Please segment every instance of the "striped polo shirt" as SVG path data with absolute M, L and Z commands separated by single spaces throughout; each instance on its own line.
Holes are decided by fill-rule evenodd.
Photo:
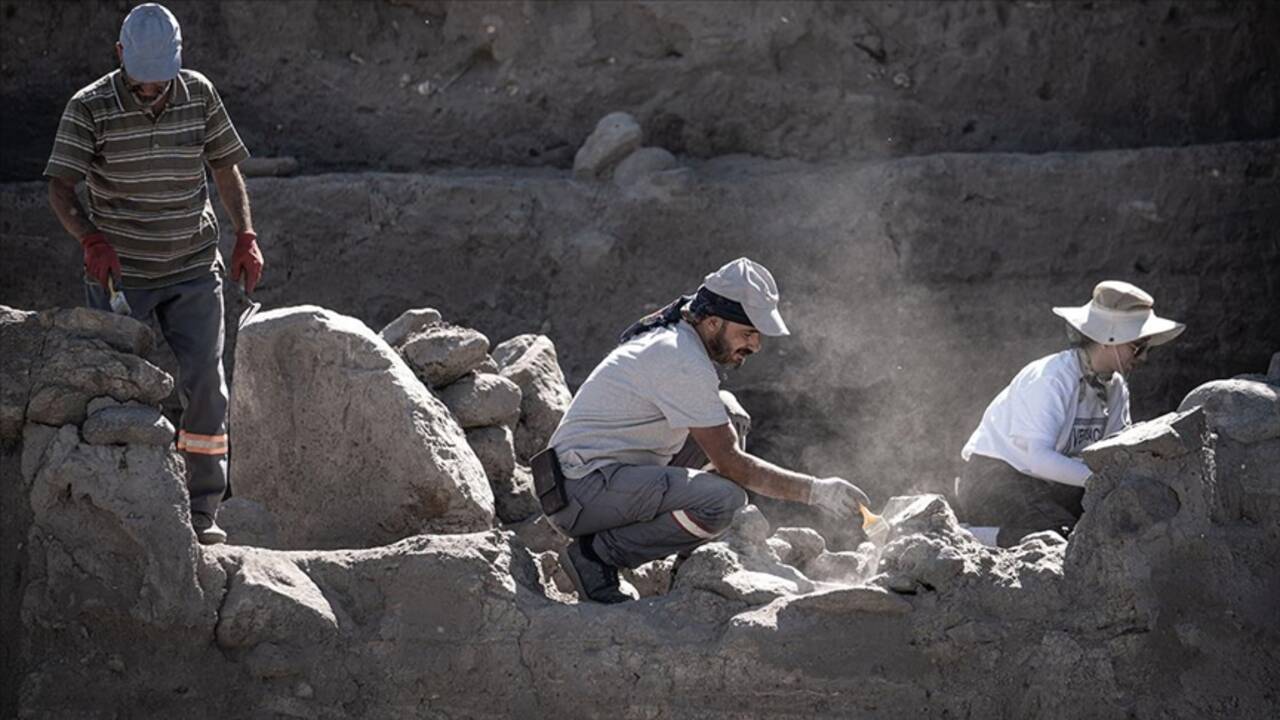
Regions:
M 87 181 L 90 220 L 104 233 L 121 260 L 123 288 L 148 289 L 172 285 L 201 276 L 221 264 L 218 248 L 218 226 L 208 194 L 204 163 L 218 169 L 239 163 L 249 156 L 211 82 L 198 72 L 182 69 L 172 85 L 166 105 L 158 116 L 152 116 L 129 91 L 122 71 L 115 70 L 77 92 L 68 103 L 60 121 L 45 176 Z

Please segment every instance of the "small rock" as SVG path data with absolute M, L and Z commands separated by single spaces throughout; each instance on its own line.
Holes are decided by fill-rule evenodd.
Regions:
M 883 578 L 884 586 L 888 589 L 898 593 L 907 594 L 914 594 L 917 590 L 917 582 L 911 577 L 901 574 L 889 574 Z
M 646 175 L 670 169 L 676 166 L 677 162 L 675 156 L 665 149 L 656 147 L 645 147 L 637 150 L 620 162 L 614 172 L 613 181 L 620 187 L 629 187 Z
M 454 415 L 460 426 L 465 429 L 484 427 L 501 424 L 514 425 L 519 419 L 521 400 L 521 390 L 515 383 L 499 375 L 471 373 L 439 390 L 439 396 Z
M 1280 352 L 1276 352 L 1272 356 L 1267 374 L 1268 377 L 1275 380 L 1280 381 Z
M 561 550 L 570 540 L 554 528 L 544 515 L 540 512 L 526 520 L 508 525 L 505 529 L 509 530 L 515 533 L 518 540 L 534 553 L 542 553 Z
M 475 428 L 465 430 L 467 440 L 483 467 L 491 485 L 507 483 L 515 470 L 516 462 L 512 430 L 508 427 L 501 424 L 487 427 Z
M 92 445 L 124 445 L 131 444 L 154 445 L 167 445 L 173 441 L 175 433 L 174 427 L 158 408 L 133 404 L 111 407 L 104 407 L 88 417 L 82 429 L 84 440 Z
M 824 551 L 804 565 L 803 572 L 811 579 L 834 583 L 855 584 L 861 582 L 867 574 L 864 557 L 859 553 L 852 551 L 832 552 Z
M 667 594 L 670 590 L 673 579 L 673 568 L 675 564 L 675 558 L 670 557 L 646 563 L 635 569 L 625 569 L 620 572 L 621 577 L 629 581 L 641 598 L 659 596 Z
M 388 344 L 394 346 L 398 345 L 409 335 L 441 322 L 442 316 L 438 311 L 432 308 L 408 309 L 381 330 L 379 334 Z
M 507 482 L 492 484 L 496 517 L 503 523 L 516 523 L 541 514 L 541 508 L 534 494 L 532 472 L 528 466 L 518 464 Z
M 296 685 L 294 691 L 295 696 L 300 698 L 307 699 L 314 697 L 314 689 L 310 684 L 304 681 L 299 681 Z
M 754 504 L 748 504 L 736 514 L 730 530 L 726 535 L 725 541 L 739 551 L 767 544 L 769 536 L 769 523 L 761 511 Z
M 111 407 L 119 407 L 126 403 L 121 403 L 109 396 L 101 396 L 91 400 L 86 407 L 86 416 L 91 416 L 100 410 Z M 138 404 L 132 401 L 131 404 Z
M 790 527 L 783 527 L 776 530 L 773 536 L 789 544 L 791 548 L 789 559 L 783 560 L 797 567 L 802 567 L 814 558 L 818 556 L 826 550 L 825 540 L 817 531 L 810 528 Z
M 595 129 L 575 155 L 574 166 L 574 176 L 583 179 L 593 179 L 603 177 L 619 162 L 640 146 L 642 138 L 642 129 L 632 116 L 623 112 L 616 112 L 607 115 L 599 121 Z
M 895 541 L 884 549 L 882 559 L 883 564 L 892 574 L 906 576 L 932 589 L 939 590 L 946 589 L 965 569 L 964 557 L 953 547 L 937 537 L 915 533 Z
M 86 339 L 101 339 L 118 351 L 144 357 L 151 353 L 155 343 L 155 338 L 148 326 L 132 317 L 80 307 L 71 309 L 53 311 L 53 328 L 70 336 Z
M 538 340 L 541 336 L 534 334 L 523 334 L 504 341 L 495 346 L 490 357 L 497 363 L 500 369 L 506 368 L 527 352 Z
M 118 654 L 111 654 L 106 661 L 106 667 L 113 672 L 120 674 L 124 673 L 126 667 L 123 658 Z
M 481 364 L 486 358 L 489 348 L 488 338 L 476 330 L 461 327 L 440 325 L 428 327 L 409 335 L 399 349 L 408 364 L 425 383 L 433 387 L 443 387 L 461 378 Z

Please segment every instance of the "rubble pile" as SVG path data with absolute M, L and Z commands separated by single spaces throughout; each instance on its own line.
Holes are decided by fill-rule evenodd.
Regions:
M 497 518 L 505 524 L 523 521 L 539 512 L 532 490 L 532 476 L 528 464 L 531 457 L 544 448 L 568 406 L 571 397 L 552 342 L 545 336 L 529 334 L 514 337 L 491 348 L 489 339 L 479 331 L 446 323 L 434 308 L 409 309 L 379 333 L 400 354 L 420 379 L 438 395 L 465 433 L 467 442 L 482 465 L 494 495 Z
M 453 367 L 420 344 L 411 363 L 362 323 L 311 305 L 261 313 L 243 331 L 233 422 L 263 434 L 262 440 L 235 439 L 233 484 L 276 518 L 282 550 L 233 545 L 201 547 L 189 529 L 180 456 L 160 438 L 153 407 L 173 381 L 145 364 L 146 328 L 129 320 L 87 311 L 0 312 L 5 354 L 3 411 L 7 458 L 4 497 L 22 526 L 21 562 L 5 574 L 5 591 L 21 603 L 3 615 L 5 637 L 22 638 L 12 652 L 18 717 L 369 717 L 616 716 L 783 717 L 1273 717 L 1278 712 L 1274 589 L 1280 574 L 1280 483 L 1275 476 L 1279 372 L 1208 384 L 1191 393 L 1181 411 L 1139 424 L 1085 452 L 1095 476 L 1086 491 L 1086 515 L 1069 539 L 1042 532 L 1005 551 L 978 544 L 937 494 L 893 498 L 882 513 L 894 528 L 884 545 L 834 553 L 807 527 L 774 528 L 754 506 L 744 510 L 729 533 L 680 561 L 666 560 L 627 574 L 641 600 L 614 607 L 575 602 L 553 563 L 557 538 L 539 517 L 498 530 L 481 465 L 458 418 L 435 394 L 486 395 L 496 375 L 520 390 L 495 416 L 514 438 L 540 429 L 521 370 L 555 359 L 543 337 L 518 338 Z M 425 335 L 456 349 L 473 346 L 470 333 L 435 319 L 400 333 L 400 352 Z M 429 390 L 418 377 L 429 370 L 454 379 Z M 350 537 L 360 543 L 347 549 L 322 549 Z

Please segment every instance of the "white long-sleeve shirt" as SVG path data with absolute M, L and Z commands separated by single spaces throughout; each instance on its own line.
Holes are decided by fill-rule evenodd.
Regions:
M 1088 467 L 1078 459 L 1081 451 L 1090 444 L 1116 433 L 1130 424 L 1129 394 L 1126 382 L 1119 373 L 1114 373 L 1106 385 L 1105 402 L 1097 390 L 1086 383 L 1078 351 L 1067 350 L 1039 359 L 1025 366 L 988 406 L 979 425 L 963 448 L 962 456 L 967 462 L 974 453 L 1001 460 L 1023 473 L 1046 480 L 1082 487 L 1090 474 Z

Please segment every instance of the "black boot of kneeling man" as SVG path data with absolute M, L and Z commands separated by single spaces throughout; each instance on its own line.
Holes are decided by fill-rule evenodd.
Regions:
M 617 568 L 604 562 L 591 546 L 595 535 L 585 535 L 574 540 L 560 554 L 561 564 L 576 588 L 580 597 L 604 604 L 615 604 L 633 599 L 620 591 Z

